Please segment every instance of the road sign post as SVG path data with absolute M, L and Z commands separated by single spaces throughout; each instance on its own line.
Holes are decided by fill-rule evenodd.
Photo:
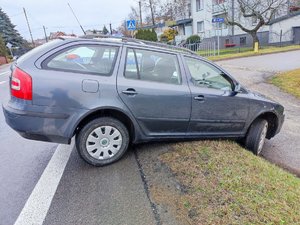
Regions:
M 212 19 L 212 23 L 218 23 L 216 24 L 224 23 L 225 21 L 225 19 L 223 18 L 216 18 L 218 17 Z M 220 54 L 220 38 L 219 29 L 217 33 L 217 38 L 218 52 L 218 57 Z M 216 28 L 215 30 L 217 30 Z
M 12 57 L 13 59 L 14 55 L 13 57 L 12 47 L 12 44 L 11 43 L 7 43 L 6 46 L 9 50 Z

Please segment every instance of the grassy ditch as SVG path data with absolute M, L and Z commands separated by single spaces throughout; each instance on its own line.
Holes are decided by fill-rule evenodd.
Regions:
M 180 204 L 181 212 L 192 220 L 194 224 L 300 224 L 300 179 L 279 168 L 243 149 L 235 143 L 228 141 L 204 141 L 199 142 L 174 144 L 173 150 L 160 156 L 160 160 L 168 166 L 177 179 L 187 190 L 183 197 L 177 204 Z
M 299 98 L 300 98 L 300 69 L 296 69 L 296 70 L 289 71 L 287 72 L 281 73 L 271 79 L 271 83 L 277 86 L 282 89 L 282 90 L 295 96 Z

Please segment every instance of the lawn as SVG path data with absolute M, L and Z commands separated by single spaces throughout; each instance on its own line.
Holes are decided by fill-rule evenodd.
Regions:
M 295 69 L 297 70 L 294 70 L 286 72 L 279 74 L 271 79 L 271 83 L 279 87 L 280 88 L 284 91 L 293 95 L 299 98 L 300 98 L 300 69 Z
M 187 190 L 183 195 L 181 200 L 177 204 L 181 214 L 191 219 L 193 224 L 300 224 L 300 179 L 243 149 L 235 143 L 228 141 L 203 141 L 201 142 L 173 144 L 173 150 L 160 156 L 160 160 L 169 167 L 174 176 Z
M 221 49 L 220 51 L 220 55 L 206 57 L 210 60 L 216 61 L 221 60 L 236 58 L 253 56 L 260 55 L 289 51 L 294 50 L 300 50 L 300 45 L 292 45 L 290 46 L 285 46 L 281 47 L 271 46 L 263 47 L 260 49 L 258 53 L 255 53 L 252 48 L 239 48 L 237 47 L 233 48 Z M 205 55 L 205 51 L 198 51 L 197 53 L 201 55 Z

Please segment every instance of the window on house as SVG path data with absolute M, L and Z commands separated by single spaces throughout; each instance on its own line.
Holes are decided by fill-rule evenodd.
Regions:
M 191 16 L 191 3 L 188 3 L 188 15 L 190 19 Z
M 201 22 L 197 22 L 197 32 L 199 33 L 204 32 L 204 21 L 199 21 Z
M 246 37 L 240 37 L 240 46 L 245 46 L 246 44 Z
M 199 11 L 203 9 L 203 1 L 205 0 L 196 0 L 196 11 Z

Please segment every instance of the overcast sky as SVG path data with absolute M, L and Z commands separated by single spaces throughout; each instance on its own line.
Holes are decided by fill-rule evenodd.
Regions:
M 29 40 L 30 37 L 23 11 L 23 7 L 25 7 L 29 20 L 31 26 L 34 39 L 43 37 L 43 30 L 42 26 L 44 25 L 49 36 L 49 32 L 62 31 L 69 33 L 73 33 L 81 35 L 82 33 L 78 25 L 67 4 L 69 2 L 76 14 L 85 30 L 90 29 L 102 29 L 105 24 L 109 29 L 109 23 L 111 22 L 113 28 L 117 28 L 130 12 L 130 6 L 138 6 L 137 0 L 56 0 L 0 0 L 0 6 L 3 10 L 8 15 L 18 31 L 25 39 Z

